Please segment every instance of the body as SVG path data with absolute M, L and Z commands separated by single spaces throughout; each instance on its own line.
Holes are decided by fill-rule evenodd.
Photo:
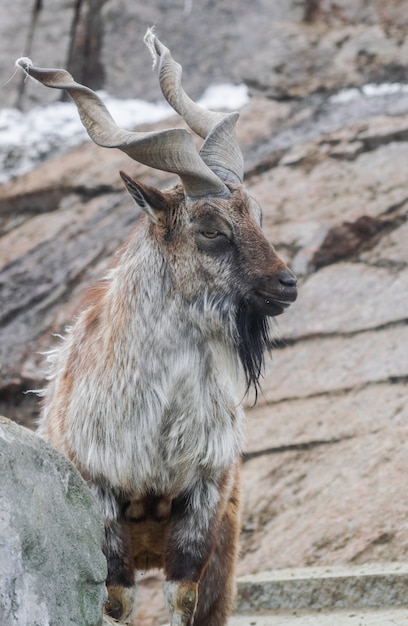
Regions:
M 131 614 L 131 607 L 113 602 L 116 587 L 131 587 L 134 569 L 156 567 L 171 568 L 168 552 L 187 545 L 185 560 L 191 559 L 190 551 L 198 552 L 194 545 L 207 536 L 202 555 L 193 555 L 193 578 L 200 578 L 208 557 L 215 548 L 215 534 L 224 517 L 229 516 L 228 556 L 234 563 L 239 525 L 238 488 L 239 458 L 243 443 L 244 414 L 240 404 L 245 392 L 245 376 L 236 348 L 239 339 L 236 321 L 237 306 L 231 293 L 225 293 L 226 278 L 217 277 L 220 286 L 210 285 L 195 246 L 177 251 L 180 241 L 165 242 L 165 232 L 143 219 L 100 284 L 91 290 L 74 327 L 53 356 L 53 376 L 45 394 L 43 413 L 39 433 L 67 455 L 79 468 L 97 497 L 104 515 L 107 533 L 106 552 L 110 557 L 108 584 L 111 590 L 112 615 L 122 618 Z M 229 567 L 224 581 L 217 574 L 211 596 L 223 593 L 223 611 L 218 610 L 219 624 L 228 611 L 233 597 L 233 568 Z M 199 291 L 190 281 L 204 281 Z M 189 264 L 189 281 L 185 280 L 185 264 Z M 187 218 L 179 213 L 177 219 L 183 222 Z M 224 546 L 223 562 L 229 560 Z M 177 534 L 177 547 L 170 547 Z
M 173 626 L 224 626 L 232 606 L 239 530 L 239 475 L 245 417 L 240 403 L 251 386 L 257 390 L 266 351 L 271 347 L 269 335 L 271 321 L 296 299 L 296 279 L 261 231 L 261 208 L 242 186 L 243 163 L 234 132 L 238 114 L 227 115 L 204 111 L 190 100 L 180 86 L 181 68 L 150 30 L 146 39 L 151 52 L 161 58 L 160 83 L 166 98 L 192 129 L 205 140 L 198 154 L 187 130 L 175 129 L 158 133 L 137 133 L 118 129 L 97 94 L 79 84 L 64 70 L 42 70 L 19 60 L 25 71 L 50 87 L 66 89 L 78 106 L 81 118 L 91 137 L 102 146 L 120 148 L 137 161 L 179 174 L 182 183 L 164 192 L 143 184 L 120 172 L 128 192 L 145 214 L 127 242 L 117 254 L 106 276 L 90 291 L 74 326 L 53 355 L 49 386 L 45 392 L 39 434 L 65 453 L 80 470 L 99 502 L 105 522 L 104 552 L 108 563 L 106 618 L 132 623 L 135 570 L 162 566 L 165 572 L 164 595 Z

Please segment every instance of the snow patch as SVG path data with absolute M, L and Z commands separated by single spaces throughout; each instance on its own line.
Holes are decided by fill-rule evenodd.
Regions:
M 400 83 L 385 83 L 381 84 L 369 83 L 359 88 L 351 88 L 343 89 L 330 97 L 329 101 L 334 104 L 343 104 L 361 98 L 371 98 L 391 95 L 408 93 L 408 85 Z

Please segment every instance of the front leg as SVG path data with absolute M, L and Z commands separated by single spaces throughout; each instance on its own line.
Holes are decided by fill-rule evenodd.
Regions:
M 201 479 L 187 492 L 173 502 L 172 514 L 166 537 L 165 564 L 166 581 L 163 586 L 165 602 L 171 618 L 171 626 L 192 626 L 198 601 L 198 587 L 202 576 L 209 562 L 217 541 L 218 530 L 232 485 L 232 481 L 229 474 L 217 482 L 209 480 Z
M 134 609 L 135 589 L 135 570 L 132 555 L 132 550 L 129 531 L 126 521 L 122 519 L 117 520 L 107 519 L 105 522 L 105 533 L 104 552 L 107 560 L 108 572 L 107 580 L 108 600 L 105 605 L 105 613 L 109 616 L 116 619 L 120 623 L 127 624 L 131 624 Z
M 108 599 L 105 605 L 105 621 L 109 624 L 109 619 L 113 618 L 113 623 L 121 623 L 126 624 L 131 623 L 134 609 L 135 585 L 134 575 L 135 571 L 130 534 L 127 522 L 123 517 L 123 505 L 111 489 L 91 482 L 90 486 L 98 502 L 105 519 L 105 536 L 103 549 L 107 562 L 107 581 Z

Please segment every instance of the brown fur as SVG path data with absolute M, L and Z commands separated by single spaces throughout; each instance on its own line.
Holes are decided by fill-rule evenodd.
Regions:
M 238 554 L 238 544 L 240 529 L 240 465 L 236 469 L 233 489 L 228 501 L 219 526 L 217 538 L 214 549 L 200 583 L 200 590 L 197 607 L 194 619 L 194 626 L 223 626 L 233 609 L 236 591 L 235 576 L 235 567 Z
M 200 581 L 197 607 L 194 616 L 194 626 L 223 626 L 233 607 L 235 596 L 235 566 L 238 550 L 238 541 L 240 529 L 240 463 L 233 471 L 233 486 L 230 494 L 221 509 L 207 559 L 197 577 Z M 165 497 L 148 496 L 144 498 L 136 499 L 126 504 L 124 515 L 131 543 L 131 550 L 135 568 L 143 571 L 155 568 L 164 568 L 167 573 L 171 575 L 172 564 L 165 563 L 166 545 L 171 537 L 171 519 L 172 501 Z M 166 546 L 168 552 L 173 555 L 174 551 L 170 544 Z M 232 479 L 230 475 L 224 481 L 225 485 Z M 190 587 L 186 586 L 186 594 Z

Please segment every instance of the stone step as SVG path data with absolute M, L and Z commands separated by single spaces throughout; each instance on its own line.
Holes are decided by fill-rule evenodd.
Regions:
M 228 621 L 228 626 L 392 626 L 406 626 L 408 623 L 408 609 L 400 608 L 381 610 L 369 609 L 361 611 L 340 611 L 336 610 L 328 612 L 310 611 L 298 611 L 294 612 L 282 611 L 278 611 L 271 613 L 240 615 L 235 615 Z
M 325 567 L 298 569 L 276 570 L 244 577 L 238 580 L 238 592 L 235 613 L 228 622 L 229 626 L 302 626 L 310 625 L 321 626 L 375 626 L 408 624 L 408 564 L 402 563 L 359 565 L 357 566 Z

